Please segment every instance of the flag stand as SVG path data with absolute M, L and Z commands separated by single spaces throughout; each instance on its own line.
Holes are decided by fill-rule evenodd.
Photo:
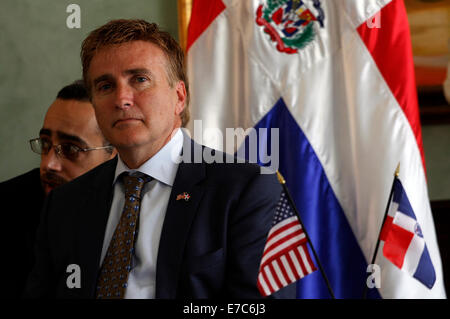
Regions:
M 394 181 L 393 181 L 390 193 L 385 211 L 383 219 L 379 233 L 374 253 L 372 257 L 371 264 L 374 264 L 378 252 L 380 241 L 381 234 L 386 220 L 392 199 L 394 188 L 396 177 L 397 179 L 399 175 L 400 163 L 399 163 L 394 174 Z M 367 298 L 367 294 L 368 288 L 367 282 L 365 282 L 363 294 L 362 299 L 366 299 Z
M 277 171 L 277 176 L 280 183 L 281 184 L 291 206 L 294 210 L 299 220 L 299 222 L 303 229 L 303 231 L 309 243 L 320 271 L 326 283 L 329 292 L 332 298 L 332 299 L 336 299 L 328 279 L 323 269 L 319 259 L 308 234 L 301 219 L 300 215 L 290 194 L 288 189 L 286 185 L 286 181 L 285 180 L 279 171 Z

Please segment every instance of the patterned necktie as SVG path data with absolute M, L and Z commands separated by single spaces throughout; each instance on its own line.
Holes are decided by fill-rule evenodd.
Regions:
M 96 297 L 99 299 L 123 299 L 127 285 L 128 275 L 131 270 L 131 264 L 134 251 L 134 246 L 137 236 L 137 227 L 140 208 L 141 192 L 145 183 L 149 182 L 152 178 L 142 173 L 137 172 L 129 175 L 124 175 L 123 180 L 125 188 L 125 205 L 119 222 L 116 228 L 110 243 L 105 257 L 102 266 L 97 283 Z

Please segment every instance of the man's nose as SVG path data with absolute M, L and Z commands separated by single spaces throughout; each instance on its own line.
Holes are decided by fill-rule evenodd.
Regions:
M 47 154 L 42 154 L 41 156 L 41 160 L 44 167 L 49 171 L 61 171 L 62 169 L 61 156 L 57 155 L 56 150 L 52 147 Z
M 123 109 L 127 109 L 133 105 L 133 93 L 132 88 L 125 84 L 122 84 L 118 83 L 116 89 L 116 102 L 115 100 L 116 107 Z

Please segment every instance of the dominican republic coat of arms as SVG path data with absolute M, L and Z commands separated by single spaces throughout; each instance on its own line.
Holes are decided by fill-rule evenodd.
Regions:
M 269 34 L 271 40 L 276 43 L 276 48 L 281 52 L 290 54 L 297 53 L 299 49 L 303 48 L 315 38 L 316 32 L 314 28 L 314 24 L 318 24 L 322 29 L 324 26 L 324 13 L 319 0 L 267 0 L 257 8 L 256 16 L 257 14 L 256 23 L 264 27 L 264 31 Z

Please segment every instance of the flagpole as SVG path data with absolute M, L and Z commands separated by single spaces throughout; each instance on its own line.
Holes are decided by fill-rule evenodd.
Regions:
M 324 271 L 319 259 L 304 225 L 301 219 L 301 217 L 289 192 L 285 180 L 279 171 L 276 171 L 278 179 L 284 190 L 286 194 L 291 206 L 294 210 L 296 214 L 303 229 L 303 231 L 309 243 L 320 271 L 326 283 L 329 292 L 332 298 L 332 299 L 336 299 L 328 279 Z
M 375 262 L 379 247 L 381 234 L 386 220 L 392 199 L 394 188 L 396 178 L 398 178 L 399 174 L 400 167 L 400 163 L 398 163 L 396 170 L 394 174 L 394 179 L 392 184 L 390 193 L 386 207 L 383 219 L 379 233 L 374 253 L 372 257 L 371 264 L 374 264 Z M 366 299 L 367 298 L 367 294 L 368 288 L 367 282 L 365 282 L 365 284 L 362 299 Z
M 187 42 L 188 32 L 188 28 L 191 16 L 192 6 L 192 0 L 178 0 L 177 2 L 178 16 L 178 30 L 179 42 L 181 47 L 186 54 Z

